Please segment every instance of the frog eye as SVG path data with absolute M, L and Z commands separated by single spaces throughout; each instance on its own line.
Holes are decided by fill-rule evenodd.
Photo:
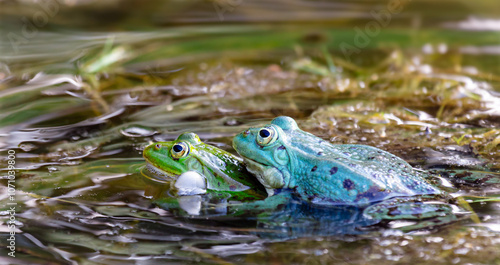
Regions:
M 258 131 L 257 140 L 258 144 L 262 146 L 268 145 L 272 143 L 277 139 L 277 135 L 275 129 L 271 127 L 266 127 L 261 129 L 260 129 L 259 133 Z
M 171 154 L 174 159 L 178 159 L 187 156 L 189 152 L 189 146 L 186 144 L 182 142 L 178 142 L 172 146 L 171 153 Z

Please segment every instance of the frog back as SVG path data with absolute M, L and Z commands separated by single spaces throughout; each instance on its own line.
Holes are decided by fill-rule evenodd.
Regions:
M 361 145 L 334 145 L 318 137 L 300 130 L 296 130 L 290 135 L 288 147 L 291 160 L 290 171 L 295 177 L 295 183 L 291 183 L 299 194 L 316 203 L 341 204 L 358 204 L 369 203 L 383 200 L 389 197 L 422 195 L 423 194 L 442 194 L 440 190 L 425 181 L 408 163 L 396 156 L 387 152 L 371 146 Z

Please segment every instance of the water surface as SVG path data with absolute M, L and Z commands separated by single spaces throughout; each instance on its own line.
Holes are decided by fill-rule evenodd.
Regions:
M 37 3 L 10 1 L 1 3 L 2 20 L 0 38 L 0 147 L 2 151 L 2 174 L 7 177 L 8 149 L 15 152 L 16 180 L 15 201 L 16 257 L 7 259 L 10 209 L 7 179 L 2 180 L 0 253 L 6 264 L 186 264 L 194 263 L 363 264 L 370 262 L 389 264 L 499 264 L 500 222 L 499 186 L 494 183 L 499 178 L 500 110 L 500 23 L 498 5 L 493 1 L 443 1 L 438 4 L 428 1 L 413 1 L 364 43 L 358 41 L 359 30 L 374 20 L 372 13 L 387 9 L 385 1 L 285 1 L 273 3 L 262 1 L 197 2 L 123 1 L 98 2 L 60 1 L 54 14 L 44 10 L 48 22 L 35 24 L 31 36 L 24 32 L 25 18 L 36 20 L 41 8 Z M 473 184 L 450 178 L 454 196 L 464 196 L 479 219 L 465 218 L 450 225 L 406 232 L 394 228 L 404 225 L 396 222 L 384 229 L 361 233 L 355 228 L 368 225 L 357 219 L 346 222 L 343 215 L 357 216 L 349 210 L 326 215 L 297 202 L 265 218 L 230 216 L 216 211 L 198 215 L 163 208 L 153 203 L 152 188 L 139 172 L 144 163 L 140 150 L 153 141 L 171 141 L 184 131 L 195 131 L 202 140 L 233 153 L 231 138 L 250 126 L 261 126 L 280 114 L 294 117 L 302 128 L 334 143 L 355 143 L 372 145 L 396 154 L 420 169 L 487 170 L 493 178 Z M 355 47 L 348 54 L 342 47 Z M 13 36 L 20 37 L 13 46 Z

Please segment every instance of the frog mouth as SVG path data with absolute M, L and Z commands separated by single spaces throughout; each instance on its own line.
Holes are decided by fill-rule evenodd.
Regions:
M 147 162 L 145 167 L 141 170 L 142 175 L 154 181 L 165 183 L 166 182 L 170 182 L 175 180 L 181 175 L 175 173 L 164 170 L 161 169 L 148 162 Z
M 273 166 L 260 163 L 254 160 L 248 158 L 244 158 L 247 168 L 250 173 L 254 174 L 261 184 L 265 187 L 268 194 L 270 196 L 274 194 L 274 189 L 282 188 L 285 186 L 284 179 L 284 174 L 277 168 Z

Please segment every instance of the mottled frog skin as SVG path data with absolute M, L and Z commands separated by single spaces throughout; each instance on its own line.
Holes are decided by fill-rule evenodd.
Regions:
M 412 168 L 408 163 L 396 156 L 380 149 L 371 146 L 350 144 L 342 145 L 334 145 L 300 129 L 292 118 L 282 116 L 274 119 L 270 124 L 260 128 L 251 128 L 237 135 L 233 140 L 233 145 L 236 150 L 244 159 L 249 171 L 254 174 L 265 187 L 269 195 L 273 195 L 279 189 L 292 189 L 303 199 L 317 204 L 346 205 L 364 206 L 395 197 L 407 197 L 419 195 L 445 195 L 444 192 L 430 184 L 422 177 L 421 173 Z

